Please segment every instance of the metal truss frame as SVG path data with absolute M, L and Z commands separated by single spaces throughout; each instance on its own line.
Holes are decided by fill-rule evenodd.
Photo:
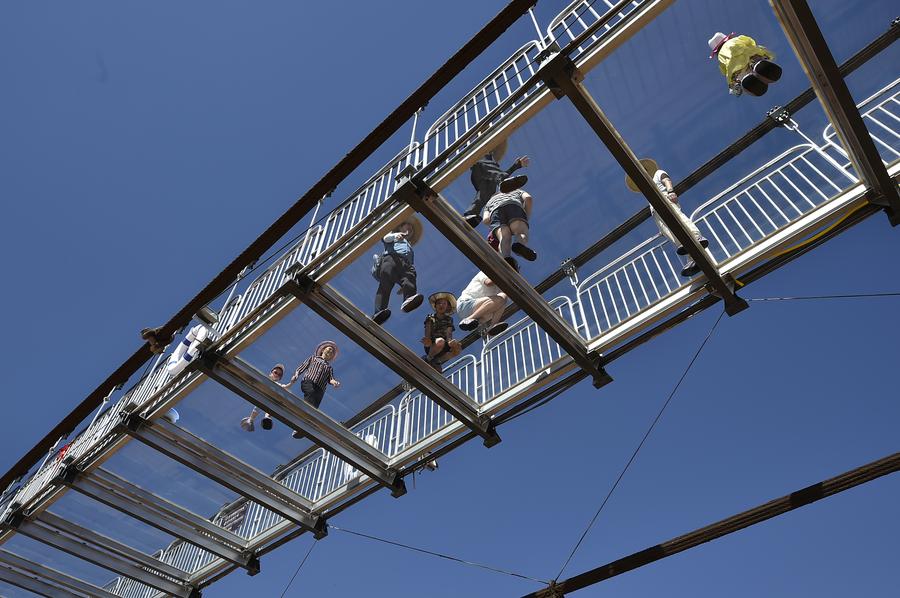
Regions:
M 78 492 L 164 532 L 200 547 L 221 558 L 246 569 L 252 574 L 259 572 L 259 562 L 253 552 L 246 549 L 246 540 L 225 529 L 110 472 L 100 468 L 88 473 L 83 473 L 69 465 L 60 476 L 60 481 Z
M 313 533 L 318 540 L 328 534 L 324 517 L 312 511 L 312 502 L 233 456 L 163 419 L 149 421 L 136 414 L 130 414 L 125 423 L 127 433 L 134 438 L 186 466 L 200 474 L 261 505 Z
M 634 182 L 646 199 L 705 275 L 712 292 L 724 300 L 726 313 L 733 316 L 748 307 L 747 302 L 735 294 L 733 281 L 726 281 L 717 268 L 710 254 L 705 251 L 676 215 L 669 202 L 662 195 L 633 152 L 582 83 L 583 75 L 567 55 L 558 54 L 540 69 L 546 83 L 558 98 L 567 97 L 626 173 Z
M 206 353 L 200 362 L 199 369 L 209 377 L 293 429 L 303 431 L 312 441 L 391 490 L 393 496 L 398 497 L 406 493 L 406 487 L 398 471 L 389 467 L 383 454 L 355 434 L 314 407 L 299 399 L 286 389 L 266 378 L 257 370 L 238 357 L 229 358 L 217 353 Z
M 197 589 L 189 583 L 189 574 L 122 543 L 67 521 L 46 510 L 33 519 L 20 514 L 7 524 L 22 534 L 46 545 L 123 576 L 128 577 L 170 595 L 185 598 L 197 597 Z
M 596 388 L 613 381 L 602 366 L 602 356 L 598 353 L 589 353 L 585 343 L 533 287 L 508 265 L 461 216 L 454 208 L 424 182 L 421 177 L 415 177 L 398 189 L 396 194 L 399 199 L 408 203 L 431 222 L 433 226 L 483 272 L 524 312 L 540 327 L 547 332 L 578 365 L 592 376 Z
M 892 225 L 900 224 L 900 188 L 890 177 L 873 142 L 828 45 L 806 0 L 769 0 L 774 11 L 825 112 L 848 155 L 853 166 L 868 188 L 873 190 L 875 194 L 869 201 L 885 207 Z
M 0 580 L 49 598 L 69 597 L 80 598 L 87 596 L 91 598 L 119 598 L 118 596 L 95 585 L 48 567 L 33 562 L 13 553 L 0 549 Z
M 326 284 L 320 285 L 307 277 L 285 283 L 285 290 L 307 305 L 316 313 L 450 413 L 457 419 L 484 439 L 484 444 L 489 447 L 497 444 L 500 440 L 489 417 L 478 414 L 478 404 L 450 382 L 402 343 L 379 326 L 373 324 L 369 318 L 348 300 Z

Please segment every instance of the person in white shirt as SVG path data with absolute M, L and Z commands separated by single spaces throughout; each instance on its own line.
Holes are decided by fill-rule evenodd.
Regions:
M 675 214 L 690 233 L 704 249 L 709 245 L 708 241 L 702 234 L 690 218 L 681 211 L 672 181 L 667 172 L 659 168 L 654 159 L 644 158 L 639 161 L 652 178 L 658 189 L 664 198 L 670 201 Z M 680 256 L 686 256 L 688 253 L 671 231 L 651 206 L 651 213 L 661 234 L 669 240 L 676 249 L 676 253 Z M 692 277 L 701 271 L 699 267 L 692 259 L 688 258 L 681 271 L 681 275 L 685 277 Z M 636 193 L 640 192 L 637 186 L 630 177 L 626 177 L 626 184 L 630 190 Z
M 481 326 L 485 329 L 487 335 L 492 336 L 502 333 L 509 325 L 505 322 L 500 321 L 508 298 L 483 272 L 479 272 L 461 293 L 457 302 L 457 313 L 460 319 L 459 328 L 464 331 L 471 331 Z

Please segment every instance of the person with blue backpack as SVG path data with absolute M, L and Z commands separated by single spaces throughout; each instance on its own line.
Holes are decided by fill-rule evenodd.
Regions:
M 389 298 L 394 285 L 399 285 L 399 292 L 404 299 L 400 309 L 406 313 L 413 311 L 423 303 L 423 295 L 417 291 L 413 246 L 422 238 L 423 226 L 416 216 L 411 216 L 398 225 L 382 239 L 384 249 L 382 255 L 376 255 L 372 270 L 373 275 L 379 283 L 375 296 L 375 310 L 372 321 L 381 326 L 390 316 Z

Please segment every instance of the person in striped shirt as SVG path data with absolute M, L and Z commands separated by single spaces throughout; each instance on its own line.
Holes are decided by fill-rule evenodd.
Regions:
M 334 378 L 332 363 L 337 356 L 339 351 L 335 341 L 323 341 L 317 347 L 314 353 L 298 366 L 288 383 L 281 385 L 285 388 L 289 388 L 302 376 L 300 387 L 303 394 L 303 400 L 314 408 L 318 408 L 324 396 L 328 383 L 336 389 L 341 387 L 340 382 Z M 303 438 L 302 432 L 294 431 L 293 438 Z

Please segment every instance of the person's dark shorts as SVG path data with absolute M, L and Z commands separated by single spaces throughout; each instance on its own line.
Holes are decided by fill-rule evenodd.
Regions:
M 512 222 L 516 220 L 523 220 L 527 225 L 528 221 L 527 214 L 522 206 L 515 204 L 506 204 L 496 209 L 491 213 L 490 226 L 491 230 L 494 231 L 501 226 L 505 225 L 507 226 Z
M 325 392 L 325 388 L 318 388 L 311 380 L 303 380 L 301 383 L 301 390 L 303 393 L 303 400 L 310 405 L 317 409 L 318 409 L 324 396 Z
M 436 359 L 451 351 L 450 346 L 450 342 L 445 342 L 444 348 L 436 355 L 432 358 Z M 429 356 L 430 347 L 424 347 L 424 357 L 427 359 Z M 444 338 L 442 337 L 431 338 L 432 344 L 433 344 L 437 338 Z

